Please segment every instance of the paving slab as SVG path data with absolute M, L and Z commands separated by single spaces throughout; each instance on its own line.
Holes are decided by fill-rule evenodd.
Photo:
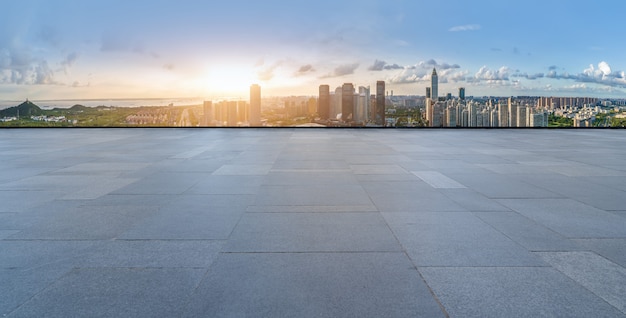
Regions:
M 626 317 L 623 313 L 602 299 L 553 268 L 545 267 L 425 267 L 419 269 L 427 283 L 433 290 L 451 317 L 607 317 Z
M 391 251 L 400 252 L 401 248 L 385 221 L 378 212 L 349 213 L 251 213 L 244 215 L 230 237 L 223 251 L 234 252 L 382 252 Z
M 229 253 L 220 255 L 192 298 L 185 317 L 343 317 L 347 316 L 364 317 L 444 317 L 443 312 L 413 266 L 403 253 Z
M 542 259 L 561 272 L 586 288 L 619 310 L 626 315 L 626 268 L 618 265 L 592 252 L 581 252 L 543 252 L 537 253 Z
M 110 268 L 82 268 L 73 270 L 10 313 L 7 317 L 68 317 L 68 315 L 82 317 L 180 317 L 185 308 L 185 304 L 206 271 L 201 269 L 180 268 L 176 269 Z
M 495 230 L 470 212 L 438 212 L 404 213 L 394 212 L 396 213 L 382 213 L 401 244 L 413 261 L 417 266 L 547 266 L 544 262 L 501 233 Z

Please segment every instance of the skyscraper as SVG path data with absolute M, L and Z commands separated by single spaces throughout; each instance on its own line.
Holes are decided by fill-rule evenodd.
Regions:
M 465 89 L 464 87 L 460 87 L 459 90 L 459 99 L 461 100 L 465 100 Z
M 433 68 L 433 70 L 431 80 L 431 97 L 435 103 L 438 101 L 438 76 L 435 68 Z
M 431 91 L 431 87 L 426 87 L 426 97 L 427 99 L 432 98 Z
M 342 87 L 342 106 L 341 110 L 342 114 L 341 120 L 345 122 L 353 120 L 354 110 L 354 85 L 351 83 L 344 83 Z
M 330 115 L 330 96 L 329 85 L 320 85 L 319 88 L 318 111 L 318 113 L 321 119 L 329 119 Z
M 377 81 L 376 86 L 376 113 L 375 124 L 385 126 L 385 81 Z
M 204 121 L 204 126 L 209 126 L 213 125 L 214 118 L 213 107 L 212 101 L 204 101 L 203 105 Z
M 253 84 L 250 88 L 250 111 L 249 120 L 250 126 L 261 126 L 261 89 L 259 85 Z

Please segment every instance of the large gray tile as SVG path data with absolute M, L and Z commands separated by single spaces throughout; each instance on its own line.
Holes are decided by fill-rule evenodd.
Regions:
M 479 219 L 470 212 L 425 212 L 421 213 L 382 213 L 402 245 L 417 266 L 546 266 L 546 264 L 523 248 Z
M 71 270 L 69 268 L 54 266 L 44 266 L 26 270 L 22 268 L 0 268 L 0 286 L 2 286 L 0 293 L 0 316 L 4 317 L 37 294 Z M 40 316 L 45 315 L 42 311 Z
M 626 314 L 626 268 L 618 265 L 592 252 L 542 252 L 537 254 L 554 268 L 566 275 L 592 292 L 625 314 Z
M 468 211 L 462 206 L 452 201 L 441 193 L 432 190 L 420 192 L 395 192 L 390 188 L 391 193 L 370 193 L 370 197 L 379 211 L 390 212 L 443 212 Z
M 46 215 L 41 217 L 30 227 L 26 228 L 18 233 L 11 236 L 12 239 L 41 239 L 74 240 L 112 239 L 117 237 L 131 227 L 149 217 L 157 212 L 154 207 L 132 206 L 81 206 L 64 210 L 52 211 Z
M 182 194 L 202 179 L 209 175 L 205 173 L 184 173 L 180 172 L 176 173 L 170 172 L 159 172 L 146 177 L 129 185 L 112 192 L 112 194 L 122 194 L 126 195 L 133 194 L 153 195 Z
M 451 317 L 624 317 L 624 314 L 591 292 L 552 268 L 512 267 L 469 268 L 463 267 L 428 267 L 419 269 L 424 278 Z
M 361 317 L 443 317 L 444 315 L 417 272 L 403 253 L 268 253 L 236 254 L 222 254 L 214 264 L 191 301 L 186 317 L 344 317 L 348 316 Z
M 581 250 L 577 244 L 553 231 L 515 212 L 504 212 L 500 213 L 486 212 L 474 212 L 478 217 L 512 240 L 530 251 L 564 251 Z
M 226 239 L 245 211 L 251 196 L 237 195 L 185 195 L 177 198 L 149 217 L 129 228 L 119 237 L 125 239 L 181 239 L 185 240 L 194 239 Z
M 602 256 L 613 262 L 618 264 L 626 268 L 626 239 L 575 239 L 574 241 L 583 248 L 594 252 L 597 254 Z
M 38 294 L 7 316 L 10 317 L 162 317 L 173 317 L 180 316 L 184 310 L 185 305 L 206 270 L 184 268 L 170 269 L 112 268 L 84 268 L 75 269 Z
M 214 260 L 222 249 L 223 241 L 183 240 L 116 240 L 114 241 L 102 241 L 95 244 L 74 260 L 73 264 L 78 267 L 107 267 L 176 268 L 207 268 Z
M 546 227 L 568 238 L 626 238 L 626 218 L 621 217 L 616 215 L 570 199 L 513 199 L 509 200 L 499 200 L 500 203 Z
M 488 198 L 482 194 L 470 189 L 442 189 L 440 192 L 453 201 L 469 211 L 485 212 L 489 212 L 510 211 L 510 209 L 497 202 L 498 201 Z
M 262 186 L 256 198 L 255 205 L 274 205 L 278 206 L 283 205 L 293 206 L 302 205 L 371 205 L 371 201 L 366 193 L 361 186 L 357 185 L 307 185 L 303 186 L 297 185 L 273 186 L 266 185 Z
M 243 216 L 228 241 L 224 251 L 235 252 L 369 252 L 402 251 L 400 246 L 384 220 L 378 212 L 373 213 L 250 213 Z

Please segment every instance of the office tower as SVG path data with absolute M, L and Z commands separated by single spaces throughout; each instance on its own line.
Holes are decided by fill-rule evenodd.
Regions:
M 433 70 L 431 80 L 431 97 L 435 103 L 436 102 L 438 101 L 438 76 L 435 68 L 433 68 Z
M 517 127 L 517 103 L 513 101 L 514 100 L 511 96 L 508 100 L 508 105 L 509 123 L 508 127 Z
M 314 97 L 310 97 L 307 103 L 307 114 L 310 116 L 315 115 L 317 112 L 317 101 Z
M 353 120 L 354 110 L 354 85 L 351 83 L 344 83 L 342 87 L 342 102 L 341 106 L 342 118 L 341 116 L 342 121 L 347 122 Z
M 319 87 L 318 110 L 317 110 L 319 115 L 321 119 L 325 120 L 330 118 L 330 96 L 329 85 L 320 85 Z
M 500 117 L 499 120 L 500 127 L 509 127 L 509 121 L 508 106 L 501 103 L 498 103 L 498 108 Z
M 451 93 L 447 93 L 446 96 L 446 101 L 448 101 L 452 99 L 452 94 Z
M 431 91 L 431 87 L 426 87 L 426 96 L 427 100 L 428 98 L 432 98 Z
M 355 105 L 355 112 L 354 121 L 359 122 L 365 123 L 369 120 L 370 100 L 370 88 L 361 86 L 360 85 L 359 90 L 357 103 Z
M 213 125 L 214 118 L 213 117 L 213 108 L 212 101 L 204 101 L 203 105 L 204 121 L 204 126 L 209 126 Z
M 451 105 L 447 107 L 446 112 L 446 127 L 456 127 L 457 125 L 457 108 L 455 105 Z
M 461 100 L 465 100 L 465 89 L 464 87 L 460 87 L 459 90 L 459 99 Z
M 232 127 L 238 126 L 237 125 L 237 111 L 238 105 L 237 101 L 229 101 L 227 104 L 227 126 Z
M 433 102 L 431 98 L 427 98 L 426 101 L 426 115 L 427 127 L 433 127 L 433 117 L 434 111 Z
M 334 119 L 340 119 L 338 118 L 342 111 L 342 87 L 337 87 L 335 90 L 334 98 L 332 104 L 333 106 L 331 112 L 331 117 Z
M 526 127 L 526 117 L 527 107 L 523 106 L 518 106 L 517 111 L 517 127 Z
M 253 84 L 250 88 L 250 111 L 249 118 L 250 126 L 261 126 L 261 89 L 259 85 Z
M 238 101 L 237 106 L 237 121 L 242 123 L 249 122 L 249 112 L 250 108 L 248 103 L 244 101 Z
M 376 81 L 376 111 L 375 124 L 385 126 L 385 81 Z

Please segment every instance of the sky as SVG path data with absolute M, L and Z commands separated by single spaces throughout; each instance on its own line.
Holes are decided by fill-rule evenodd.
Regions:
M 317 95 L 319 85 L 328 84 L 333 88 L 346 83 L 375 88 L 376 80 L 384 80 L 395 95 L 424 95 L 433 68 L 437 68 L 440 94 L 451 93 L 457 96 L 459 87 L 465 87 L 467 96 L 584 96 L 606 98 L 626 98 L 626 43 L 624 39 L 626 2 L 613 0 L 578 1 L 552 0 L 501 1 L 491 0 L 336 0 L 301 1 L 267 0 L 263 1 L 165 0 L 138 1 L 118 0 L 0 0 L 0 100 L 200 97 L 206 99 L 247 98 L 251 83 L 261 84 L 263 96 Z

